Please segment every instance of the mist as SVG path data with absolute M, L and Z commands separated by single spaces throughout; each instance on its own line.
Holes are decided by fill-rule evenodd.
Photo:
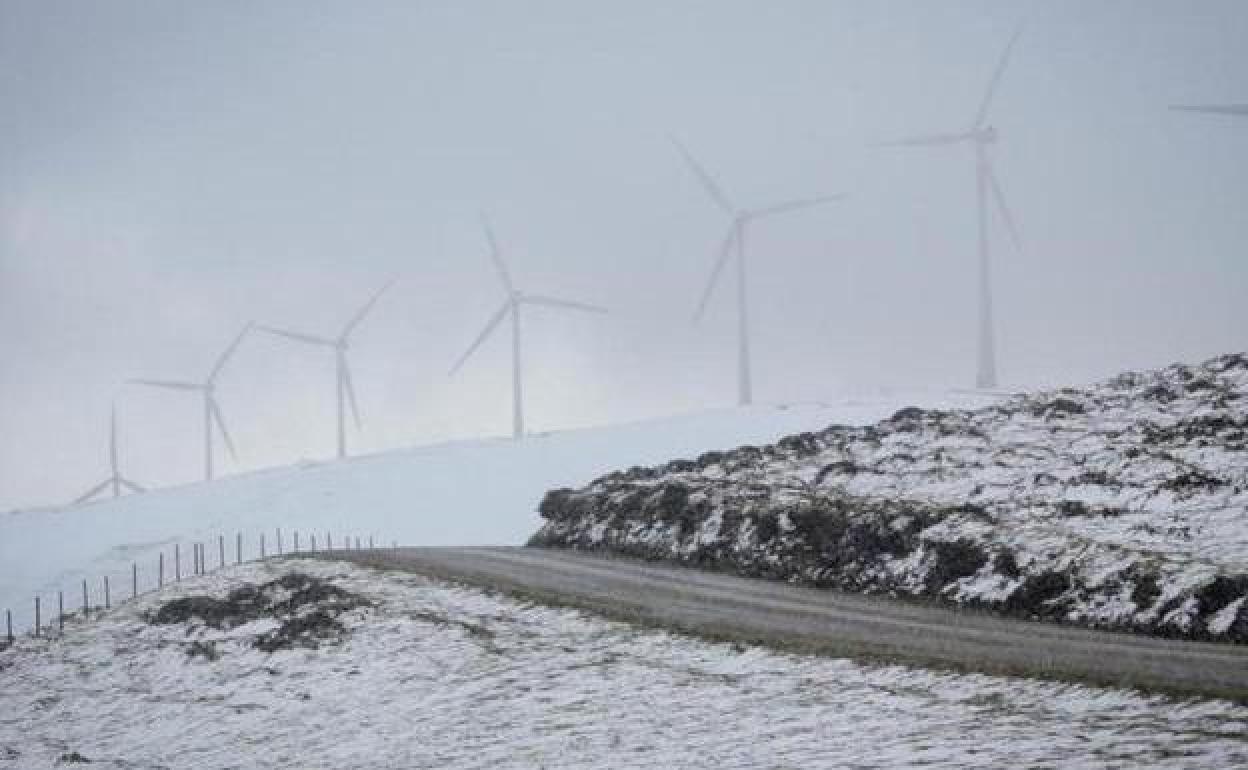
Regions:
M 124 475 L 149 487 L 192 482 L 202 476 L 200 402 L 123 384 L 129 377 L 198 380 L 248 320 L 332 336 L 388 280 L 399 279 L 353 336 L 350 357 L 364 427 L 347 438 L 352 453 L 510 433 L 510 347 L 503 334 L 490 339 L 453 379 L 448 372 L 504 298 L 478 218 L 486 212 L 518 286 L 610 308 L 606 317 L 526 310 L 526 418 L 532 433 L 632 421 L 736 404 L 736 321 L 732 281 L 719 284 L 700 323 L 691 321 L 727 223 L 670 144 L 678 136 L 740 207 L 844 192 L 845 200 L 751 227 L 750 281 L 755 401 L 770 404 L 835 399 L 866 391 L 972 387 L 975 368 L 975 175 L 969 148 L 883 148 L 878 143 L 911 134 L 964 129 L 970 123 L 1002 49 L 1020 22 L 1026 25 L 991 109 L 994 165 L 1018 223 L 1023 247 L 1014 250 L 998 219 L 991 231 L 1000 382 L 1008 390 L 1088 380 L 1243 349 L 1248 322 L 1248 120 L 1168 112 L 1170 103 L 1248 102 L 1248 6 L 1238 2 L 647 2 L 91 3 L 6 0 L 0 7 L 0 237 L 0 509 L 70 500 L 106 475 L 109 405 L 117 403 Z M 333 457 L 335 441 L 333 356 L 252 334 L 223 371 L 217 393 L 240 453 L 224 473 Z

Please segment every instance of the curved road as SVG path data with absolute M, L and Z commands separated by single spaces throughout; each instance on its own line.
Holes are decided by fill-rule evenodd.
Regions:
M 369 566 L 404 570 L 515 594 L 545 602 L 580 607 L 625 620 L 644 623 L 715 638 L 767 644 L 800 651 L 920 664 L 1009 675 L 1026 675 L 1179 694 L 1248 699 L 1248 646 L 1177 641 L 1001 618 L 992 615 L 814 589 L 663 564 L 563 550 L 501 547 L 497 548 L 403 548 L 374 551 L 338 551 L 329 556 Z

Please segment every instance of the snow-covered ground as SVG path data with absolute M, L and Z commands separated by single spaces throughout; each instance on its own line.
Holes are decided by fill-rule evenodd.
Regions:
M 337 563 L 269 560 L 190 580 L 83 623 L 74 621 L 60 640 L 25 638 L 0 655 L 0 767 L 45 768 L 75 754 L 104 767 L 397 768 L 909 767 L 1231 767 L 1248 765 L 1248 707 L 1218 701 L 1183 701 L 1117 691 L 977 675 L 960 675 L 776 653 L 758 648 L 710 643 L 604 620 L 578 611 L 537 606 L 405 574 L 383 573 Z M 294 569 L 323 578 L 374 603 L 339 615 L 345 635 L 313 647 L 260 652 L 252 641 L 274 625 L 262 620 L 218 631 L 194 621 L 154 626 L 143 619 L 176 596 L 223 595 L 245 583 L 266 583 Z M 214 655 L 187 655 L 211 642 Z
M 297 529 L 306 549 L 309 532 L 316 531 L 322 548 L 329 531 L 340 545 L 346 535 L 412 545 L 498 545 L 522 543 L 541 524 L 535 510 L 547 489 L 583 484 L 607 471 L 718 448 L 772 441 L 784 435 L 837 423 L 855 425 L 876 421 L 904 406 L 953 407 L 984 403 L 988 397 L 932 391 L 870 395 L 834 403 L 728 409 L 633 424 L 531 436 L 522 441 L 492 440 L 451 443 L 350 459 L 344 462 L 308 463 L 81 506 L 0 514 L 0 610 L 11 607 L 18 630 L 33 625 L 33 595 L 43 593 L 44 608 L 55 604 L 57 590 L 65 590 L 69 604 L 80 605 L 81 579 L 89 580 L 93 603 L 103 603 L 102 576 L 111 575 L 115 595 L 130 595 L 132 563 L 139 563 L 140 590 L 155 585 L 158 553 L 164 551 L 171 576 L 174 544 L 180 544 L 185 573 L 192 542 L 206 542 L 210 563 L 219 560 L 218 536 L 226 537 L 227 558 L 234 558 L 236 532 L 244 535 L 245 556 L 257 556 L 259 533 L 266 532 L 271 553 L 280 526 L 288 549 Z
M 1094 385 L 1017 396 L 973 411 L 906 409 L 876 424 L 808 432 L 765 447 L 709 453 L 650 469 L 621 470 L 580 489 L 553 491 L 542 504 L 547 523 L 534 541 L 539 544 L 620 551 L 847 589 L 913 595 L 1084 624 L 1248 643 L 1248 355 L 1226 355 L 1195 365 L 1122 375 Z

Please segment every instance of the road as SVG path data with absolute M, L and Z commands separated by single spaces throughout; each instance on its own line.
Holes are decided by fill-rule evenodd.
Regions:
M 514 594 L 544 602 L 578 607 L 621 619 L 719 639 L 764 644 L 797 651 L 1010 675 L 1023 675 L 1168 693 L 1248 700 L 1248 646 L 1177 641 L 1003 618 L 988 614 L 822 590 L 650 562 L 552 549 L 502 547 L 494 548 L 413 548 L 336 552 L 331 556 L 373 567 L 404 570 Z

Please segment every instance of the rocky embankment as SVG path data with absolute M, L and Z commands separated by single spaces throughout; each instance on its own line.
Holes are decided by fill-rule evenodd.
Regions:
M 832 426 L 818 432 L 790 436 L 771 446 L 741 448 L 604 476 L 584 488 L 549 491 L 539 509 L 546 522 L 529 544 L 609 551 L 851 591 L 906 596 L 1076 624 L 1170 636 L 1248 643 L 1248 356 L 1228 354 L 1195 366 L 1175 365 L 1158 371 L 1124 374 L 1097 385 L 1021 395 L 975 411 L 936 411 L 910 407 L 877 424 L 861 427 Z

